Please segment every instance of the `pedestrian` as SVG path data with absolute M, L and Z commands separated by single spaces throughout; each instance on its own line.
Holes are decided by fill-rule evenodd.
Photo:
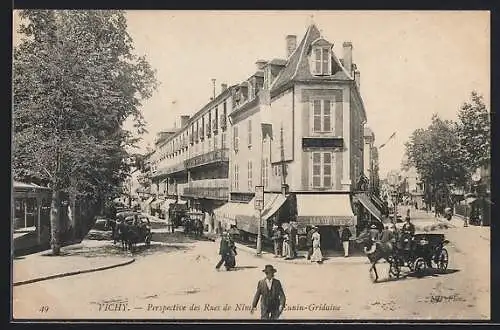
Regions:
M 352 234 L 347 226 L 344 226 L 341 231 L 341 239 L 344 251 L 344 257 L 348 257 L 349 253 L 349 241 L 351 236 L 352 238 Z
M 282 240 L 283 240 L 281 228 L 277 225 L 273 225 L 273 234 L 272 238 L 274 246 L 274 257 L 280 257 L 282 253 Z
M 298 236 L 297 223 L 294 221 L 289 224 L 291 224 L 290 231 L 290 243 L 291 255 L 291 259 L 296 258 L 297 256 L 297 234 Z
M 310 260 L 313 252 L 313 243 L 312 236 L 314 232 L 314 226 L 312 227 L 307 226 L 309 227 L 306 228 L 307 232 L 306 237 L 307 253 L 307 260 Z
M 229 236 L 227 232 L 223 232 L 220 243 L 219 247 L 219 251 L 220 259 L 216 266 L 216 270 L 219 270 L 223 263 L 225 263 L 227 254 L 229 253 L 230 246 L 229 245 L 229 240 L 228 238 Z
M 290 251 L 290 246 L 289 242 L 290 238 L 289 234 L 285 232 L 283 236 L 282 253 L 282 257 L 284 257 L 286 261 L 287 260 L 289 259 L 291 254 Z
M 266 277 L 258 282 L 256 292 L 254 296 L 250 313 L 253 314 L 260 299 L 261 311 L 261 319 L 278 319 L 280 316 L 285 306 L 286 298 L 283 288 L 280 281 L 273 277 L 277 270 L 271 265 L 266 265 L 263 271 L 266 275 Z
M 318 230 L 318 227 L 314 226 L 314 232 L 312 235 L 312 241 L 313 251 L 311 257 L 311 262 L 317 262 L 318 264 L 322 263 L 323 259 L 322 253 L 321 250 L 321 246 L 320 241 L 321 237 Z
M 379 240 L 380 232 L 376 223 L 374 222 L 372 222 L 372 223 L 369 230 L 371 240 L 374 242 Z

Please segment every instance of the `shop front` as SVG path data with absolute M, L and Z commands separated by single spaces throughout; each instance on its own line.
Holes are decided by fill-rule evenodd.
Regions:
M 285 195 L 277 193 L 264 193 L 264 205 L 261 214 L 255 207 L 255 197 L 248 202 L 229 202 L 214 211 L 217 222 L 221 223 L 223 229 L 228 229 L 231 225 L 235 225 L 238 229 L 243 232 L 243 236 L 254 236 L 258 234 L 258 229 L 259 218 L 263 219 L 261 230 L 263 237 L 269 239 L 272 235 L 272 225 L 281 223 L 287 221 L 284 216 L 287 212 L 283 210 L 287 200 Z
M 300 236 L 299 241 L 299 248 L 306 249 L 305 242 L 305 236 L 308 230 L 313 226 L 317 226 L 321 237 L 321 244 L 322 250 L 342 250 L 342 245 L 340 239 L 340 231 L 345 225 L 349 228 L 353 236 L 356 236 L 356 230 L 357 218 L 352 211 L 350 195 L 346 194 L 296 194 L 297 216 L 298 232 Z

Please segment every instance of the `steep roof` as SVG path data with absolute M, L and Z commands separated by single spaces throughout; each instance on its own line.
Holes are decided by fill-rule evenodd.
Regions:
M 311 49 L 312 42 L 323 40 L 320 32 L 314 24 L 311 24 L 308 28 L 303 38 L 298 46 L 289 58 L 285 67 L 280 73 L 271 87 L 271 91 L 277 90 L 292 80 L 297 81 L 311 80 L 312 81 L 316 80 L 320 81 L 331 80 L 350 80 L 354 79 L 345 70 L 336 56 L 332 53 L 333 61 L 333 70 L 331 76 L 315 76 L 311 74 L 309 64 L 307 57 Z

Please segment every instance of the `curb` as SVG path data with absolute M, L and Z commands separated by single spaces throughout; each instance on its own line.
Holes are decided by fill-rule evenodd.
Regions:
M 64 273 L 52 275 L 47 276 L 28 280 L 16 282 L 11 285 L 15 286 L 18 286 L 32 283 L 47 280 L 65 277 L 81 274 L 100 271 L 119 267 L 128 265 L 136 261 L 133 257 L 131 260 L 128 260 L 124 262 L 111 265 L 102 267 L 83 270 Z
M 275 258 L 270 254 L 264 251 L 261 256 L 255 255 L 255 249 L 246 246 L 239 243 L 235 243 L 238 249 L 240 249 L 248 253 L 254 254 L 254 256 L 274 261 L 281 263 L 295 264 L 310 265 L 310 262 L 304 262 L 293 260 L 285 260 L 281 258 Z M 323 264 L 340 264 L 344 265 L 355 264 L 369 264 L 368 258 L 362 257 L 356 256 L 358 257 L 349 257 L 352 258 L 359 258 L 364 260 L 357 262 L 350 261 L 346 261 L 341 257 L 335 257 L 340 259 L 338 261 L 332 261 L 328 262 L 328 260 Z

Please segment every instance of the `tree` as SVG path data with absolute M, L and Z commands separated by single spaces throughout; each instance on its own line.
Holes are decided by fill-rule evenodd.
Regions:
M 460 155 L 463 162 L 469 173 L 482 165 L 484 165 L 490 161 L 491 139 L 490 114 L 483 101 L 483 96 L 474 91 L 471 94 L 471 98 L 470 102 L 465 102 L 461 107 L 458 113 L 457 133 L 460 145 Z
M 426 187 L 431 188 L 433 192 L 437 187 L 445 185 L 454 184 L 462 187 L 465 183 L 466 171 L 457 153 L 459 149 L 459 141 L 457 135 L 456 128 L 453 122 L 439 118 L 435 113 L 428 128 L 415 130 L 410 137 L 409 141 L 405 143 L 406 153 L 408 157 L 409 165 L 415 166 L 419 174 L 426 184 Z
M 14 50 L 13 59 L 13 123 L 14 133 L 13 172 L 16 179 L 47 184 L 53 191 L 51 211 L 51 243 L 54 254 L 58 254 L 60 246 L 60 215 L 61 195 L 68 194 L 72 200 L 78 199 L 95 206 L 117 194 L 119 187 L 127 175 L 129 165 L 124 161 L 129 157 L 126 148 L 138 142 L 134 135 L 143 133 L 145 124 L 140 108 L 143 100 L 149 98 L 156 87 L 155 73 L 144 57 L 138 57 L 132 54 L 132 40 L 126 30 L 126 19 L 123 11 L 24 10 L 19 13 L 22 20 L 19 31 L 24 37 Z M 122 123 L 129 118 L 133 119 L 135 132 L 125 130 Z

